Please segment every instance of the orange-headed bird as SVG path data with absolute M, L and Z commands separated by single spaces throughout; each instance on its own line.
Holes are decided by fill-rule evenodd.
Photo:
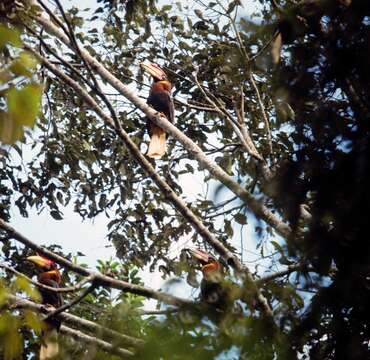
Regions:
M 59 320 L 55 319 L 45 320 L 43 326 L 43 330 L 41 340 L 39 360 L 53 359 L 58 355 L 59 349 L 57 337 L 58 337 L 58 331 L 61 324 Z M 39 282 L 50 287 L 56 288 L 60 287 L 61 281 L 61 275 L 55 263 L 51 260 L 39 255 L 27 257 L 27 260 L 32 262 L 37 266 L 40 271 L 38 278 L 38 282 Z M 42 299 L 42 303 L 47 306 L 51 306 L 58 309 L 64 303 L 60 294 L 40 288 L 40 292 Z
M 226 288 L 222 285 L 223 279 L 222 268 L 220 263 L 214 257 L 208 253 L 202 250 L 198 249 L 188 249 L 193 257 L 196 258 L 201 265 L 201 268 L 203 276 L 201 283 L 201 300 L 219 310 L 225 310 L 230 301 L 228 292 Z
M 152 63 L 140 63 L 143 70 L 151 75 L 153 79 L 153 82 L 147 102 L 150 105 L 157 111 L 165 115 L 168 120 L 172 123 L 174 122 L 174 105 L 171 96 L 172 84 L 168 81 L 166 73 L 161 69 L 159 65 Z M 147 154 L 149 158 L 160 159 L 166 152 L 166 134 L 164 130 L 153 123 L 148 119 L 147 124 L 148 131 L 151 138 Z

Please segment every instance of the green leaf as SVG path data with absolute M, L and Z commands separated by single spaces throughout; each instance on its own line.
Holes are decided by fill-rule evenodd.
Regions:
M 32 70 L 34 70 L 38 62 L 36 60 L 30 53 L 26 52 L 22 52 L 16 60 L 14 60 L 10 67 L 10 69 L 15 75 L 22 76 L 31 77 L 33 73 Z
M 10 116 L 12 121 L 14 121 L 16 126 L 26 125 L 30 127 L 34 125 L 37 116 L 40 110 L 42 87 L 36 84 L 29 84 L 20 89 L 14 88 L 10 89 L 7 95 L 7 100 L 8 112 Z
M 8 311 L 2 311 L 0 314 L 0 346 L 2 350 L 2 355 L 5 360 L 9 360 L 18 359 L 22 351 L 23 345 L 23 341 L 21 333 L 19 331 L 21 324 L 18 317 L 14 316 Z
M 167 12 L 171 10 L 172 9 L 172 5 L 164 5 L 161 10 L 161 12 Z
M 283 249 L 281 245 L 275 241 L 271 241 L 271 243 L 277 251 L 280 251 L 278 252 L 282 254 L 284 253 Z
M 26 326 L 33 330 L 38 334 L 41 334 L 42 328 L 42 323 L 40 320 L 40 319 L 33 311 L 25 310 L 24 313 L 24 322 Z
M 23 291 L 35 301 L 40 301 L 41 299 L 40 295 L 37 289 L 34 288 L 26 278 L 20 276 L 16 278 L 16 279 L 12 285 L 16 291 Z
M 9 28 L 5 26 L 0 24 L 0 49 L 4 47 L 6 44 L 10 44 L 16 47 L 21 47 L 22 43 L 20 38 L 20 34 L 18 30 Z
M 12 144 L 23 136 L 23 127 L 18 125 L 16 122 L 11 119 L 8 113 L 2 112 L 0 110 L 0 141 L 6 144 Z

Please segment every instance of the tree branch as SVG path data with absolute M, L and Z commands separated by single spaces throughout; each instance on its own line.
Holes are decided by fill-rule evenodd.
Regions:
M 283 237 L 287 237 L 291 231 L 290 227 L 279 219 L 259 201 L 252 196 L 247 190 L 240 185 L 220 167 L 214 161 L 210 160 L 194 142 L 173 125 L 164 117 L 159 114 L 141 99 L 127 86 L 122 83 L 113 75 L 98 61 L 85 50 L 81 46 L 80 54 L 90 66 L 92 70 L 96 71 L 102 78 L 143 112 L 157 125 L 162 128 L 168 133 L 182 143 L 182 144 L 195 159 L 215 177 L 245 202 L 248 207 L 258 217 L 265 221 Z M 42 14 L 38 14 L 34 18 L 38 23 L 44 27 L 47 32 L 53 35 L 73 50 L 74 48 L 69 38 L 65 35 L 52 23 Z M 32 3 L 35 4 L 35 0 L 28 0 Z
M 30 283 L 31 283 L 39 288 L 41 288 L 45 290 L 54 292 L 59 293 L 63 293 L 74 292 L 80 290 L 86 283 L 91 282 L 94 280 L 94 276 L 88 276 L 83 279 L 74 286 L 70 287 L 64 287 L 56 288 L 48 286 L 33 280 L 22 273 L 3 263 L 0 263 L 0 268 L 4 268 L 5 270 L 25 279 Z
M 67 304 L 65 304 L 54 310 L 46 315 L 42 320 L 45 321 L 61 313 L 70 308 L 78 303 L 89 294 L 96 288 L 96 286 L 93 282 L 93 284 L 87 288 L 77 297 Z
M 178 309 L 176 308 L 168 308 L 170 309 L 158 310 L 138 310 L 137 313 L 142 316 L 151 315 L 166 315 L 178 312 Z
M 138 285 L 133 284 L 120 280 L 115 279 L 105 275 L 90 270 L 73 263 L 66 259 L 41 246 L 40 246 L 28 239 L 2 220 L 0 218 L 0 229 L 6 231 L 9 236 L 35 251 L 44 255 L 67 269 L 84 276 L 91 276 L 97 285 L 106 286 L 120 290 L 125 292 L 129 292 L 138 295 L 155 299 L 174 306 L 184 307 L 195 305 L 194 302 L 157 291 L 153 289 Z
M 121 342 L 129 345 L 136 346 L 141 346 L 145 343 L 143 340 L 122 334 L 112 330 L 104 327 L 93 322 L 83 319 L 71 314 L 65 313 L 57 314 L 57 318 L 64 322 L 73 326 L 77 326 L 87 330 L 93 332 L 95 336 L 98 334 L 104 335 L 112 340 Z M 17 307 L 15 308 L 25 308 L 41 313 L 49 312 L 50 310 L 42 304 L 38 304 L 29 300 L 21 298 L 17 296 L 11 294 L 7 294 L 6 297 L 8 302 Z
M 33 52 L 36 57 L 51 71 L 75 90 L 80 96 L 105 122 L 109 126 L 115 129 L 117 134 L 126 145 L 131 154 L 153 180 L 178 211 L 188 220 L 199 234 L 233 267 L 240 273 L 244 273 L 249 283 L 254 285 L 254 281 L 249 269 L 242 265 L 237 257 L 222 244 L 187 206 L 185 203 L 158 174 L 151 164 L 139 150 L 136 145 L 122 127 L 119 121 L 116 121 L 105 114 L 92 97 L 76 82 L 61 71 L 47 60 L 37 53 Z M 257 287 L 253 287 L 257 298 L 261 304 L 266 314 L 273 315 L 267 301 L 262 295 Z M 30 51 L 33 49 L 25 47 Z
M 100 348 L 105 351 L 122 356 L 124 358 L 130 358 L 134 356 L 134 353 L 128 350 L 115 346 L 110 343 L 95 337 L 90 336 L 78 330 L 73 329 L 68 327 L 62 324 L 60 328 L 60 333 L 68 336 L 78 341 L 94 345 Z
M 68 313 L 61 313 L 56 315 L 57 318 L 68 324 L 72 326 L 76 326 L 87 330 L 95 334 L 100 334 L 103 336 L 114 339 L 116 341 L 122 342 L 130 345 L 137 346 L 142 346 L 144 343 L 144 341 L 140 339 L 123 334 L 105 327 L 98 324 L 89 320 L 84 319 L 72 314 Z M 36 303 L 7 293 L 8 300 L 20 307 L 28 308 L 38 312 L 44 313 L 50 311 L 50 309 L 41 304 Z
M 295 265 L 291 265 L 289 266 L 284 270 L 267 275 L 255 281 L 258 285 L 262 285 L 266 283 L 276 279 L 290 274 L 296 271 L 307 269 L 308 272 L 310 270 L 304 265 L 299 264 Z
M 196 83 L 198 88 L 202 93 L 205 98 L 214 108 L 221 116 L 225 118 L 227 123 L 229 123 L 232 128 L 244 147 L 248 154 L 249 154 L 253 157 L 256 157 L 256 152 L 253 151 L 249 143 L 245 137 L 244 136 L 239 127 L 241 127 L 239 125 L 233 118 L 225 108 L 220 106 L 219 100 L 217 105 L 215 101 L 214 102 L 204 89 L 202 85 L 200 84 L 196 75 L 195 75 L 194 79 Z

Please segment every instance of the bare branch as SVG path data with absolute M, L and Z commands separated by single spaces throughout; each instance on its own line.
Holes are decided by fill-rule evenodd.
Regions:
M 102 335 L 120 342 L 135 346 L 141 346 L 145 343 L 143 340 L 130 336 L 123 334 L 105 327 L 98 324 L 89 320 L 84 319 L 72 314 L 68 313 L 61 313 L 56 315 L 57 318 L 66 323 L 72 326 L 76 326 L 91 332 L 95 334 L 100 334 Z M 48 313 L 50 309 L 41 304 L 38 304 L 28 300 L 9 294 L 7 295 L 8 300 L 13 303 L 18 307 L 22 307 L 31 309 L 38 312 L 44 313 Z
M 93 283 L 90 287 L 86 288 L 80 295 L 67 304 L 65 304 L 54 310 L 46 315 L 42 320 L 45 321 L 61 313 L 70 308 L 78 303 L 89 294 L 96 288 L 96 285 Z
M 272 146 L 271 132 L 270 128 L 269 121 L 260 93 L 254 78 L 252 71 L 249 68 L 249 78 L 252 85 L 255 91 L 257 98 L 257 99 L 261 112 L 264 122 L 268 139 L 270 153 L 271 155 L 273 151 Z
M 237 118 L 237 122 L 233 117 L 227 110 L 220 100 L 209 92 L 205 90 L 203 85 L 200 84 L 196 76 L 195 75 L 194 79 L 198 87 L 206 99 L 215 109 L 220 115 L 224 117 L 234 130 L 234 131 L 249 155 L 259 162 L 265 163 L 265 161 L 261 155 L 259 154 L 247 129 L 245 125 L 244 118 L 242 120 L 239 114 L 238 110 L 236 110 Z M 212 100 L 211 96 L 212 97 L 216 100 Z M 244 108 L 244 103 L 242 107 Z M 243 113 L 244 115 L 244 109 Z
M 199 110 L 207 112 L 219 112 L 215 108 L 204 105 L 198 105 L 194 103 L 193 103 L 189 100 L 185 101 L 177 97 L 175 97 L 174 100 L 174 102 L 192 109 Z
M 296 271 L 307 269 L 305 265 L 298 264 L 296 265 L 291 265 L 289 266 L 284 270 L 267 275 L 257 280 L 256 279 L 256 283 L 259 285 L 262 285 L 268 282 L 276 279 L 290 274 Z
M 141 346 L 145 343 L 143 340 L 122 334 L 97 324 L 91 321 L 86 320 L 71 314 L 67 313 L 62 313 L 55 316 L 59 319 L 65 323 L 73 326 L 77 326 L 84 329 L 92 332 L 95 336 L 99 334 L 109 337 L 111 341 L 112 340 L 124 343 L 128 345 L 137 346 Z M 6 294 L 7 301 L 17 308 L 26 308 L 41 313 L 48 313 L 50 310 L 46 307 L 44 305 L 38 304 L 29 300 L 18 297 L 11 294 Z
M 202 237 L 233 267 L 240 273 L 244 273 L 249 283 L 254 284 L 252 276 L 249 270 L 240 263 L 239 259 L 220 242 L 188 207 L 185 203 L 158 174 L 150 163 L 141 153 L 135 144 L 124 130 L 119 122 L 113 120 L 105 114 L 90 95 L 77 83 L 53 65 L 46 59 L 37 54 L 33 54 L 50 70 L 74 89 L 89 106 L 105 121 L 107 125 L 114 128 L 121 139 L 126 145 L 132 155 L 154 181 L 160 189 L 176 208 L 193 226 Z M 257 287 L 254 287 L 254 291 L 266 314 L 272 315 L 271 310 L 266 300 L 262 295 Z M 156 118 L 163 118 L 156 114 Z M 166 119 L 165 120 L 166 123 L 170 124 Z M 28 50 L 32 51 L 29 47 Z
M 246 69 L 249 79 L 256 94 L 258 103 L 259 105 L 264 122 L 268 139 L 270 153 L 271 155 L 273 150 L 272 147 L 271 133 L 270 129 L 269 120 L 263 103 L 261 97 L 260 93 L 253 76 L 250 66 L 249 64 Z M 229 15 L 227 15 L 233 28 L 239 47 L 241 53 L 245 58 L 248 64 L 250 61 L 250 57 L 244 45 L 234 19 Z M 226 15 L 228 11 L 224 8 Z
M 148 116 L 153 122 L 182 143 L 184 147 L 188 150 L 201 165 L 208 170 L 211 174 L 242 199 L 250 209 L 259 217 L 265 221 L 283 237 L 287 237 L 290 232 L 290 227 L 279 219 L 259 201 L 252 196 L 248 191 L 241 186 L 230 176 L 212 160 L 210 160 L 198 146 L 165 118 L 161 116 L 136 95 L 131 89 L 122 83 L 113 75 L 98 61 L 94 58 L 84 49 L 80 48 L 81 55 L 94 71 L 95 71 L 106 81 Z M 55 36 L 73 50 L 73 46 L 67 36 L 60 32 L 57 27 L 41 14 L 34 18 L 40 24 L 44 27 L 46 31 Z
M 254 61 L 267 49 L 268 49 L 271 44 L 276 38 L 280 33 L 279 31 L 275 31 L 271 38 L 265 43 L 257 53 L 250 57 L 249 61 L 247 62 L 250 64 Z
M 73 329 L 68 327 L 64 325 L 61 325 L 60 330 L 61 333 L 67 335 L 74 339 L 85 343 L 94 345 L 110 353 L 113 353 L 121 356 L 124 358 L 130 358 L 134 356 L 134 353 L 130 351 L 113 345 L 109 343 L 94 336 L 90 336 L 78 330 Z
M 171 309 L 157 310 L 139 310 L 137 311 L 139 315 L 143 316 L 148 315 L 165 315 L 174 313 L 178 312 L 178 309 L 176 308 L 169 308 Z
M 5 269 L 5 270 L 25 279 L 29 282 L 38 287 L 39 288 L 50 291 L 58 293 L 62 293 L 75 292 L 81 289 L 86 283 L 91 282 L 94 280 L 94 276 L 88 276 L 83 279 L 74 286 L 70 287 L 64 287 L 56 288 L 48 286 L 33 280 L 22 273 L 3 263 L 0 263 L 0 267 Z
M 146 287 L 129 283 L 124 281 L 115 279 L 97 272 L 92 271 L 73 263 L 66 259 L 41 246 L 38 245 L 25 237 L 10 226 L 1 219 L 0 220 L 0 229 L 6 231 L 10 237 L 18 241 L 37 252 L 38 252 L 55 261 L 55 262 L 68 269 L 84 276 L 92 276 L 96 284 L 113 288 L 126 292 L 129 292 L 138 295 L 155 299 L 174 306 L 191 306 L 195 304 L 191 301 L 180 298 Z

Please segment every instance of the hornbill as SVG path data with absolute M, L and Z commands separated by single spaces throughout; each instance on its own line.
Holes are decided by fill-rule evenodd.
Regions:
M 202 250 L 198 249 L 188 249 L 192 256 L 201 264 L 202 268 L 203 277 L 201 283 L 201 300 L 218 310 L 225 310 L 230 302 L 228 290 L 223 283 L 224 276 L 223 276 L 221 263 L 215 259 L 212 255 Z
M 41 340 L 39 360 L 44 360 L 51 359 L 57 356 L 59 349 L 57 338 L 59 329 L 61 324 L 59 320 L 55 319 L 49 319 L 44 322 Z M 36 255 L 27 257 L 27 260 L 35 264 L 41 272 L 38 275 L 38 282 L 39 282 L 50 287 L 56 288 L 60 287 L 61 279 L 61 275 L 55 263 L 51 260 L 40 255 Z M 59 308 L 63 303 L 60 293 L 54 292 L 40 288 L 40 292 L 43 305 Z
M 161 69 L 159 65 L 152 63 L 140 63 L 143 70 L 151 75 L 153 79 L 153 83 L 147 101 L 147 103 L 153 107 L 157 111 L 166 116 L 167 120 L 173 123 L 174 121 L 174 106 L 171 94 L 172 84 L 168 81 L 166 73 Z M 147 154 L 147 156 L 156 159 L 160 159 L 166 152 L 166 134 L 164 130 L 153 123 L 148 119 L 147 122 L 147 128 L 151 138 Z

